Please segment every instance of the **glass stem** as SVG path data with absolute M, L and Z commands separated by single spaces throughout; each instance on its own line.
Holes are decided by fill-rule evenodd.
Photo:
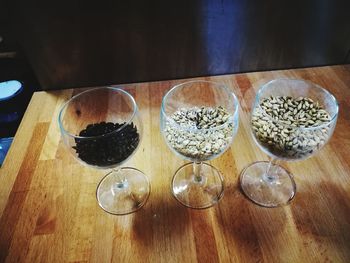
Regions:
M 194 180 L 199 183 L 200 182 L 202 182 L 203 178 L 201 173 L 202 167 L 202 162 L 196 161 L 194 162 L 193 163 L 193 168 Z
M 273 158 L 271 158 L 265 172 L 263 176 L 263 180 L 267 182 L 272 183 L 276 182 L 278 178 L 278 176 L 275 171 L 275 167 L 277 160 Z
M 120 189 L 127 187 L 127 182 L 126 178 L 122 175 L 121 168 L 119 167 L 114 169 L 113 170 L 113 171 L 115 179 L 115 186 L 113 187 Z

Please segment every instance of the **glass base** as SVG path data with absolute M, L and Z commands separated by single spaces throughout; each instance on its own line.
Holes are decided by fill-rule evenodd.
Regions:
M 284 168 L 272 163 L 269 172 L 273 171 L 274 177 L 269 177 L 266 173 L 269 167 L 269 162 L 262 161 L 260 162 L 256 162 L 250 165 L 243 170 L 240 177 L 240 185 L 243 192 L 249 199 L 260 206 L 269 207 L 276 207 L 288 204 L 294 197 L 296 193 L 296 184 L 291 174 Z
M 134 212 L 142 207 L 147 202 L 150 192 L 150 184 L 148 178 L 140 171 L 134 168 L 126 167 L 114 171 L 114 170 L 106 175 L 100 182 L 97 188 L 96 194 L 99 206 L 108 213 L 116 215 L 125 215 Z
M 212 206 L 219 202 L 219 201 L 223 196 L 224 185 L 223 178 L 219 171 L 214 167 L 206 163 L 202 163 L 201 168 L 200 177 L 195 177 L 193 171 L 193 163 L 189 163 L 180 167 L 176 172 L 172 180 L 171 188 L 173 196 L 183 205 L 190 208 L 201 209 L 207 208 Z

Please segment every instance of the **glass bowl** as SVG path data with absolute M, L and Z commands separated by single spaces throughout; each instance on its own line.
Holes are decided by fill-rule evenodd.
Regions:
M 184 165 L 178 169 L 173 177 L 171 189 L 174 196 L 179 202 L 188 207 L 193 208 L 206 208 L 212 206 L 220 200 L 223 194 L 224 186 L 223 178 L 220 172 L 213 166 L 204 162 L 218 157 L 227 150 L 236 134 L 238 127 L 238 102 L 235 94 L 228 89 L 224 84 L 207 81 L 191 81 L 174 86 L 163 98 L 161 110 L 161 129 L 164 139 L 171 150 L 178 156 L 183 159 L 191 161 L 191 163 Z
M 82 164 L 98 169 L 104 169 L 108 170 L 107 175 L 102 179 L 97 188 L 96 196 L 100 207 L 109 213 L 118 215 L 127 214 L 135 211 L 142 207 L 147 201 L 150 191 L 150 184 L 146 176 L 140 171 L 134 168 L 125 167 L 121 169 L 121 165 L 134 155 L 139 145 L 142 135 L 142 124 L 138 112 L 138 108 L 134 99 L 129 93 L 119 88 L 109 87 L 91 89 L 80 93 L 74 96 L 63 105 L 59 115 L 58 121 L 63 140 L 69 152 Z
M 286 204 L 292 200 L 296 192 L 296 187 L 292 174 L 277 164 L 277 160 L 288 161 L 302 160 L 310 157 L 318 152 L 330 139 L 335 128 L 339 109 L 335 97 L 325 89 L 311 82 L 295 79 L 275 79 L 262 86 L 257 93 L 251 116 L 251 130 L 254 140 L 261 150 L 271 157 L 271 162 L 256 162 L 244 169 L 240 178 L 241 187 L 246 196 L 254 202 L 262 206 L 274 207 Z

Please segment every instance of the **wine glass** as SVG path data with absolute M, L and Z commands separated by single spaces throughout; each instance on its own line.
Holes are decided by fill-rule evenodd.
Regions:
M 172 180 L 171 187 L 173 196 L 182 204 L 188 207 L 200 209 L 209 207 L 217 203 L 223 197 L 224 184 L 222 175 L 214 166 L 203 162 L 216 158 L 228 149 L 238 129 L 238 101 L 234 93 L 229 90 L 224 84 L 207 81 L 191 81 L 174 86 L 163 98 L 161 109 L 161 130 L 164 138 L 167 144 L 176 154 L 182 158 L 192 162 L 181 166 L 176 172 Z
M 334 96 L 325 89 L 311 82 L 295 79 L 275 79 L 262 86 L 257 93 L 251 116 L 251 129 L 254 140 L 261 150 L 272 158 L 268 162 L 262 161 L 251 164 L 242 171 L 240 178 L 241 189 L 248 198 L 259 205 L 267 207 L 275 207 L 289 203 L 296 194 L 296 185 L 291 173 L 277 163 L 277 161 L 283 161 L 303 160 L 313 155 L 326 144 L 332 135 L 335 128 L 338 114 L 338 103 Z
M 59 125 L 63 140 L 68 149 L 78 161 L 85 165 L 98 169 L 108 169 L 109 171 L 100 182 L 97 188 L 96 194 L 99 206 L 108 213 L 119 215 L 131 213 L 142 207 L 147 201 L 150 191 L 150 184 L 148 178 L 140 171 L 134 168 L 126 167 L 121 168 L 121 165 L 127 161 L 136 151 L 140 143 L 142 132 L 142 125 L 135 100 L 129 93 L 119 88 L 111 87 L 105 87 L 87 90 L 74 96 L 63 105 L 59 115 Z

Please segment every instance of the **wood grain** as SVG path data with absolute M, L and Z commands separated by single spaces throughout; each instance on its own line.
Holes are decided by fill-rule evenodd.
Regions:
M 172 175 L 184 161 L 175 156 L 165 145 L 159 130 L 159 118 L 161 98 L 172 86 L 185 80 L 164 81 L 125 85 L 126 89 L 135 97 L 144 125 L 143 144 L 125 166 L 133 166 L 145 172 L 151 181 L 152 189 L 148 203 L 136 213 L 124 216 L 113 216 L 106 213 L 96 204 L 95 189 L 104 172 L 82 166 L 74 160 L 64 148 L 57 125 L 57 114 L 62 103 L 80 90 L 70 90 L 35 93 L 30 104 L 3 166 L 0 170 L 0 262 L 206 262 L 350 262 L 350 65 L 208 77 L 203 79 L 224 82 L 235 92 L 240 102 L 240 127 L 232 146 L 226 153 L 211 162 L 223 173 L 226 182 L 225 195 L 217 206 L 204 210 L 191 210 L 179 205 L 171 195 L 169 187 Z M 298 194 L 289 206 L 272 209 L 263 208 L 255 205 L 246 199 L 239 190 L 238 179 L 241 170 L 250 163 L 259 160 L 266 160 L 267 156 L 260 151 L 251 138 L 249 120 L 250 108 L 256 92 L 261 84 L 278 77 L 299 78 L 310 80 L 321 85 L 333 93 L 340 102 L 340 114 L 335 132 L 329 143 L 315 156 L 307 160 L 284 164 L 295 176 Z

